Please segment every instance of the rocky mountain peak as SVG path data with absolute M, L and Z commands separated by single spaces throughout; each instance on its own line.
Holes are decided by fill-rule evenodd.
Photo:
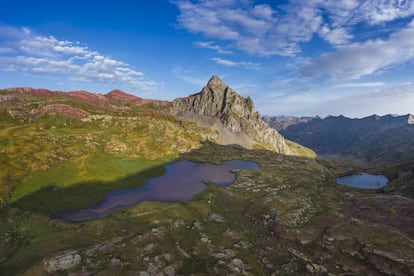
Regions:
M 215 92 L 220 93 L 220 92 L 224 92 L 228 85 L 225 84 L 217 75 L 213 75 L 210 79 L 207 84 L 207 87 L 211 89 Z
M 222 143 L 237 143 L 248 148 L 259 147 L 270 149 L 280 153 L 291 153 L 290 149 L 285 143 L 284 138 L 276 131 L 263 122 L 258 112 L 255 111 L 253 102 L 250 97 L 244 98 L 237 93 L 226 84 L 217 76 L 212 76 L 205 87 L 198 93 L 187 97 L 175 99 L 172 105 L 173 112 L 184 117 L 197 117 L 198 122 L 203 122 L 208 121 L 208 118 L 213 118 L 226 130 L 221 130 L 221 132 L 225 131 L 229 132 L 227 141 L 223 138 Z

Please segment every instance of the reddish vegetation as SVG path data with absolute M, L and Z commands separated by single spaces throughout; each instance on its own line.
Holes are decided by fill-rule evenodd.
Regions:
M 66 94 L 71 97 L 82 100 L 87 103 L 97 106 L 106 106 L 110 105 L 108 100 L 104 95 L 100 94 L 93 93 L 86 91 L 73 91 L 71 92 L 67 92 Z
M 62 94 L 62 92 L 52 91 L 45 89 L 32 89 L 31 93 L 38 96 L 56 96 L 60 94 Z
M 113 90 L 104 96 L 110 99 L 116 100 L 122 103 L 127 103 L 138 106 L 143 105 L 147 105 L 152 104 L 156 106 L 161 106 L 168 107 L 172 104 L 171 103 L 167 101 L 163 101 L 155 100 L 145 99 L 129 94 L 117 89 Z
M 129 94 L 117 89 L 113 90 L 104 96 L 110 99 L 117 100 L 123 103 L 134 103 L 141 102 L 143 99 L 139 97 Z
M 66 92 L 56 91 L 52 91 L 45 89 L 36 89 L 25 87 L 21 88 L 14 88 L 4 89 L 7 91 L 12 92 L 15 94 L 22 94 L 31 93 L 37 96 L 44 96 L 48 97 L 61 96 L 65 97 L 66 96 L 76 99 L 80 100 L 91 105 L 98 106 L 110 107 L 112 101 L 119 104 L 123 105 L 127 104 L 135 106 L 149 105 L 151 104 L 155 106 L 162 107 L 170 107 L 171 103 L 167 101 L 152 100 L 148 99 L 143 99 L 139 97 L 129 94 L 117 89 L 113 90 L 107 94 L 103 95 L 103 94 L 89 92 L 87 91 L 76 91 Z
M 412 207 L 414 202 L 413 199 L 395 195 L 397 196 L 381 196 L 359 199 L 349 199 L 344 202 L 344 204 L 349 215 L 355 218 L 366 220 L 376 223 L 384 224 L 395 227 L 401 231 L 405 232 L 411 235 L 414 235 L 414 212 Z

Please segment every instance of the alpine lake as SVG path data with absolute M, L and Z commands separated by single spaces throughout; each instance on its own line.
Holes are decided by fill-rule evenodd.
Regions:
M 388 179 L 383 175 L 377 175 L 365 173 L 360 173 L 362 174 L 357 174 L 340 177 L 339 176 L 336 180 L 337 184 L 344 185 L 356 188 L 367 189 L 378 189 L 382 188 L 388 183 Z
M 88 208 L 72 209 L 51 213 L 52 217 L 71 222 L 80 222 L 104 217 L 116 211 L 133 206 L 144 201 L 175 202 L 182 202 L 191 200 L 194 196 L 203 191 L 206 187 L 205 183 L 210 182 L 220 186 L 225 186 L 235 182 L 236 176 L 233 170 L 246 170 L 259 168 L 259 164 L 255 162 L 243 160 L 231 160 L 222 162 L 218 164 L 195 162 L 183 159 L 165 166 L 166 173 L 161 176 L 147 179 L 146 183 L 137 187 L 128 189 L 116 189 L 109 191 L 99 203 Z

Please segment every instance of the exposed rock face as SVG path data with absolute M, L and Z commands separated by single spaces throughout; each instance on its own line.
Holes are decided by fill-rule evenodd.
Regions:
M 49 260 L 45 262 L 46 266 L 47 266 L 47 270 L 49 273 L 53 273 L 64 270 L 70 269 L 74 267 L 75 267 L 81 263 L 81 257 L 78 253 L 77 251 L 68 251 L 61 255 L 53 257 Z
M 283 137 L 275 130 L 271 128 L 261 120 L 259 113 L 255 111 L 253 103 L 249 96 L 247 99 L 242 97 L 220 80 L 217 76 L 213 76 L 204 88 L 199 93 L 183 98 L 178 98 L 173 101 L 173 111 L 179 115 L 185 116 L 185 114 L 191 113 L 203 116 L 212 117 L 218 119 L 221 124 L 234 135 L 244 137 L 238 142 L 243 146 L 250 148 L 258 146 L 273 150 L 280 153 L 291 154 L 291 151 L 285 142 Z

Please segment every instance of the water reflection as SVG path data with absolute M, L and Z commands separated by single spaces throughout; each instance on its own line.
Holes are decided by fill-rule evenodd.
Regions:
M 74 222 L 85 221 L 106 216 L 115 211 L 132 206 L 144 201 L 180 202 L 189 200 L 206 188 L 204 181 L 212 182 L 218 185 L 226 185 L 230 184 L 234 181 L 236 176 L 231 170 L 241 170 L 259 168 L 258 164 L 254 162 L 243 160 L 235 160 L 225 161 L 218 165 L 207 163 L 192 162 L 187 160 L 181 160 L 166 166 L 167 174 L 156 178 L 148 179 L 145 185 L 130 189 L 119 189 L 108 192 L 103 199 L 96 205 L 92 207 L 83 209 L 76 209 L 53 213 L 52 217 Z
M 361 173 L 363 174 L 359 174 L 341 177 L 337 178 L 337 183 L 340 184 L 349 186 L 357 188 L 370 189 L 376 189 L 384 187 L 388 182 L 388 180 L 385 176 L 381 175 L 376 175 L 365 173 Z

